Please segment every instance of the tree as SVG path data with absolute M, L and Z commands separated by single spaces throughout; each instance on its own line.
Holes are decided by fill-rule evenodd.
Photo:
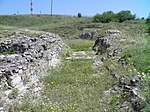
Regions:
M 82 17 L 82 14 L 80 13 L 78 13 L 78 17 Z
M 136 15 L 132 15 L 130 11 L 129 10 L 125 11 L 124 10 L 118 13 L 113 13 L 113 11 L 109 11 L 105 12 L 102 14 L 97 14 L 93 17 L 93 21 L 96 22 L 108 23 L 111 22 L 119 22 L 117 21 L 122 22 L 123 22 L 127 20 L 135 20 Z
M 141 20 L 144 20 L 146 18 L 142 17 Z
M 93 19 L 94 22 L 98 22 L 107 23 L 114 21 L 117 21 L 116 16 L 117 15 L 112 12 L 114 11 L 108 11 L 106 12 L 102 13 L 104 14 L 96 14 Z
M 132 16 L 131 11 L 127 10 L 126 11 L 124 10 L 122 11 L 118 13 L 117 12 L 117 17 L 119 21 L 119 22 L 123 22 L 127 20 L 135 20 L 136 15 L 135 14 L 133 15 Z
M 93 21 L 96 22 L 101 22 L 101 14 L 97 13 L 93 18 Z
M 101 15 L 103 15 L 103 21 L 104 23 L 108 23 L 114 21 L 115 21 L 116 17 L 116 15 L 111 11 L 107 11 L 109 12 L 105 12 Z

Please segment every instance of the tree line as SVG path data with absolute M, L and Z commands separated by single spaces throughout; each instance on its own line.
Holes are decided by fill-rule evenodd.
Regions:
M 112 11 L 108 11 L 101 14 L 97 14 L 93 17 L 93 21 L 96 22 L 106 23 L 113 22 L 123 22 L 127 20 L 135 20 L 136 16 L 135 14 L 131 14 L 131 11 L 127 10 L 123 10 L 123 11 L 118 12 L 120 13 L 115 13 Z
M 121 22 L 119 23 L 129 20 L 140 20 L 140 18 L 136 18 L 136 15 L 131 13 L 131 11 L 129 10 L 123 10 L 118 13 L 114 13 L 113 11 L 102 12 L 104 13 L 100 14 L 99 13 L 94 16 L 93 17 L 93 22 L 110 23 L 108 22 Z M 148 18 L 144 19 L 146 18 L 142 17 L 141 20 L 146 20 L 146 25 L 147 23 L 148 28 L 146 32 L 149 33 L 150 36 L 150 12 Z M 82 14 L 80 13 L 78 13 L 78 17 L 82 17 Z

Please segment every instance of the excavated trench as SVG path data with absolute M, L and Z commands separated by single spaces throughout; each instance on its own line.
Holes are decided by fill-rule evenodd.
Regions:
M 0 94 L 1 92 L 0 99 L 0 111 L 8 110 L 6 109 L 10 108 L 6 105 L 13 105 L 14 100 L 19 100 L 28 92 L 40 99 L 40 93 L 42 90 L 43 84 L 39 79 L 44 76 L 46 72 L 49 67 L 54 67 L 60 64 L 61 59 L 60 55 L 66 46 L 61 40 L 58 36 L 50 33 L 42 33 L 35 36 L 28 36 L 20 34 L 13 33 L 8 40 L 5 40 L 0 43 Z M 129 111 L 131 105 L 136 110 L 142 110 L 143 106 L 139 104 L 136 99 L 139 99 L 140 95 L 140 88 L 138 82 L 142 81 L 142 77 L 139 75 L 135 75 L 131 78 L 125 77 L 120 74 L 116 70 L 117 66 L 121 66 L 126 71 L 131 70 L 127 65 L 126 67 L 124 60 L 118 56 L 125 51 L 128 46 L 122 46 L 121 42 L 126 41 L 126 36 L 119 32 L 118 30 L 116 34 L 113 29 L 113 33 L 109 30 L 106 35 L 106 37 L 111 45 L 106 55 L 101 56 L 97 56 L 93 53 L 89 53 L 85 51 L 75 52 L 69 57 L 66 58 L 66 60 L 77 59 L 77 60 L 81 59 L 91 59 L 96 61 L 92 65 L 97 66 L 101 69 L 101 66 L 105 66 L 105 68 L 109 73 L 109 74 L 120 82 L 108 90 L 104 92 L 103 97 L 107 97 L 113 93 L 126 93 L 130 96 L 119 105 L 122 111 Z M 115 60 L 117 65 L 115 69 L 108 64 L 110 59 Z M 17 97 L 14 93 L 14 90 L 18 92 Z M 101 99 L 102 104 L 107 99 Z M 109 111 L 106 106 L 105 111 Z

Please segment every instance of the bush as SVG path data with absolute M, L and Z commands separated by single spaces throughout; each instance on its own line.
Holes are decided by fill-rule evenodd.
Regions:
M 116 20 L 116 15 L 111 11 L 107 11 L 109 12 L 105 12 L 102 14 L 96 14 L 93 19 L 94 22 L 97 22 L 108 23 L 112 21 L 116 21 L 117 19 Z
M 117 14 L 117 20 L 118 18 L 119 22 L 123 22 L 127 20 L 135 20 L 135 18 L 136 16 L 131 14 L 131 12 L 129 10 L 125 11 L 124 10 L 118 13 Z
M 78 16 L 79 18 L 83 16 L 82 15 L 81 13 L 78 13 Z

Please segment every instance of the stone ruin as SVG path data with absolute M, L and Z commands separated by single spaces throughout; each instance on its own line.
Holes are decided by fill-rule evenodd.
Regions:
M 16 33 L 13 33 L 11 37 L 7 40 L 0 42 L 0 94 L 1 92 L 0 99 L 1 99 L 0 103 L 3 104 L 1 108 L 7 108 L 7 104 L 11 104 L 14 98 L 12 95 L 12 89 L 17 88 L 19 94 L 18 94 L 17 98 L 19 99 L 23 97 L 26 92 L 30 91 L 38 97 L 40 96 L 40 92 L 42 89 L 42 82 L 38 79 L 41 77 L 46 73 L 46 71 L 49 67 L 53 67 L 57 66 L 60 62 L 60 55 L 65 47 L 60 38 L 56 35 L 49 33 L 42 34 L 35 36 L 31 37 L 23 35 L 16 35 Z
M 142 89 L 140 84 L 144 83 L 143 82 L 143 79 L 141 75 L 132 72 L 132 77 L 125 76 L 121 74 L 113 67 L 109 65 L 105 65 L 105 67 L 109 74 L 118 81 L 118 83 L 114 85 L 113 86 L 113 87 L 106 91 L 104 91 L 104 97 L 111 95 L 114 93 L 119 94 L 117 93 L 123 94 L 126 98 L 126 99 L 122 104 L 118 105 L 121 111 L 131 112 L 132 110 L 130 109 L 133 109 L 138 112 L 143 112 L 143 109 L 145 105 L 144 103 L 140 102 L 141 99 L 145 99 L 144 98 L 141 94 Z M 107 50 L 106 54 L 104 55 L 100 55 L 102 56 L 99 61 L 95 61 L 93 65 L 97 66 L 101 69 L 99 70 L 102 71 L 101 67 L 105 62 L 106 59 L 108 61 L 109 58 L 111 58 L 114 60 L 116 60 L 116 67 L 121 66 L 122 68 L 123 69 L 129 72 L 131 70 L 129 66 L 126 63 L 124 59 L 120 57 L 120 54 L 124 52 L 127 48 L 129 46 L 125 46 L 121 44 L 124 40 L 125 42 L 127 38 L 127 36 L 120 31 L 118 30 L 107 30 L 105 36 L 100 38 L 101 41 L 104 37 L 105 38 L 109 41 L 110 46 Z M 103 46 L 101 42 L 98 43 L 100 44 L 98 45 Z M 105 99 L 100 100 L 103 102 Z M 101 50 L 103 50 L 103 47 L 101 47 Z M 98 73 L 101 74 L 103 73 Z M 107 109 L 106 111 L 108 111 Z
M 122 34 L 119 30 L 109 29 L 111 30 L 107 30 L 105 33 L 109 35 L 115 35 Z
M 96 37 L 97 37 L 98 34 L 96 30 L 92 30 L 94 31 L 86 32 L 85 33 L 83 32 L 78 36 L 81 38 L 85 39 L 89 38 L 92 39 Z
M 77 29 L 83 31 L 83 29 L 88 28 L 100 28 L 104 27 L 96 24 L 89 24 L 91 25 L 78 26 L 76 26 Z

